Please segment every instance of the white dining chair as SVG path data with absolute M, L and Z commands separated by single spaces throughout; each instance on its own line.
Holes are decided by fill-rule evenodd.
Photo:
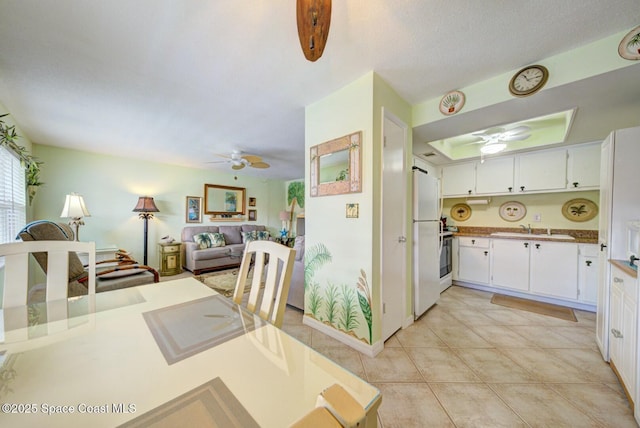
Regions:
M 258 314 L 261 318 L 270 322 L 278 328 L 282 326 L 285 308 L 290 285 L 295 254 L 295 250 L 272 241 L 261 240 L 247 242 L 241 263 L 233 296 L 233 301 L 238 304 L 242 304 L 249 273 L 253 268 L 253 276 L 246 306 L 249 311 Z M 262 278 L 265 277 L 264 286 L 262 286 Z
M 3 308 L 22 306 L 28 304 L 29 260 L 31 254 L 45 252 L 48 256 L 48 267 L 46 275 L 46 301 L 50 302 L 55 300 L 66 299 L 68 294 L 69 252 L 88 253 L 88 277 L 87 286 L 89 295 L 95 294 L 95 279 L 96 275 L 95 242 L 61 241 L 28 241 L 26 242 L 13 242 L 0 245 L 0 257 L 4 256 L 4 275 Z

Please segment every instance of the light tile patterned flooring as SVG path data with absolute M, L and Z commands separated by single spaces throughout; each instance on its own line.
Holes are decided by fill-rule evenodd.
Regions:
M 491 293 L 453 286 L 442 294 L 439 303 L 410 327 L 399 331 L 388 340 L 383 351 L 374 358 L 367 357 L 341 343 L 303 324 L 301 312 L 287 306 L 283 329 L 292 335 L 379 388 L 383 394 L 378 418 L 383 428 L 404 427 L 636 427 L 631 410 L 620 385 L 608 364 L 603 361 L 595 343 L 595 313 L 576 311 L 578 323 L 490 304 Z

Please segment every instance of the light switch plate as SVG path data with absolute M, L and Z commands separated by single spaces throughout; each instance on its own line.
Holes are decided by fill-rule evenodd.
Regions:
M 533 215 L 533 221 L 536 222 L 540 222 L 541 220 L 541 214 L 537 213 Z

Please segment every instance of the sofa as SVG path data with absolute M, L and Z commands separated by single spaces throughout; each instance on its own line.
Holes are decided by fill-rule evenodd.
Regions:
M 242 224 L 244 225 L 202 226 L 187 226 L 183 228 L 181 235 L 181 257 L 183 267 L 197 275 L 209 271 L 240 266 L 245 245 L 242 233 L 261 232 L 268 235 L 264 225 Z M 202 233 L 221 234 L 224 238 L 224 242 L 212 242 L 210 247 L 197 242 L 193 239 Z
M 295 237 L 294 248 L 296 251 L 293 270 L 288 297 L 287 304 L 302 310 L 304 310 L 304 290 L 305 286 L 304 269 L 304 256 L 305 248 L 304 235 Z

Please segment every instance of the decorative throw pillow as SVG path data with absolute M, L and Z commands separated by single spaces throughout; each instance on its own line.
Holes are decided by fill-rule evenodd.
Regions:
M 243 243 L 247 243 L 256 240 L 257 238 L 255 231 L 252 231 L 248 232 L 241 232 L 242 236 Z
M 263 231 L 257 230 L 253 232 L 256 234 L 256 239 L 259 240 L 269 240 L 270 235 L 268 231 Z
M 212 241 L 213 241 L 211 233 L 206 232 L 204 233 L 197 234 L 193 236 L 193 240 L 198 244 L 200 249 L 212 248 Z
M 211 247 L 222 247 L 226 245 L 225 240 L 223 233 L 210 233 L 211 237 Z

